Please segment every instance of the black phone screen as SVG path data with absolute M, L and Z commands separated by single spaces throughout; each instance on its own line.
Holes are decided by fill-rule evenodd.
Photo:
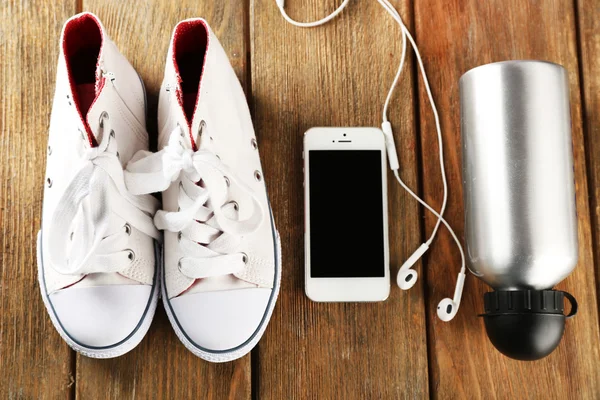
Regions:
M 385 270 L 382 174 L 382 152 L 378 150 L 309 150 L 310 230 L 310 260 L 311 278 L 336 278 L 385 277 Z

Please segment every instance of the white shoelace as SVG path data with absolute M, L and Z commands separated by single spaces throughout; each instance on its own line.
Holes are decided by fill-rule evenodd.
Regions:
M 132 193 L 143 194 L 164 191 L 181 176 L 178 194 L 179 211 L 173 212 L 158 210 L 154 219 L 157 228 L 178 233 L 179 243 L 185 255 L 179 260 L 178 267 L 183 274 L 194 279 L 233 274 L 242 270 L 248 261 L 247 255 L 242 253 L 232 253 L 242 236 L 256 230 L 262 221 L 264 213 L 260 203 L 251 190 L 233 175 L 215 154 L 207 150 L 194 151 L 183 141 L 183 132 L 179 126 L 171 133 L 168 145 L 155 154 L 143 151 L 137 153 L 126 167 L 125 178 L 127 186 Z M 240 189 L 240 196 L 234 201 L 228 201 L 228 189 L 233 185 Z M 239 220 L 239 207 L 250 207 L 250 217 L 244 220 Z
M 108 114 L 103 113 L 100 122 L 102 140 L 98 147 L 86 149 L 83 157 L 85 161 L 65 190 L 52 216 L 48 232 L 50 262 L 53 269 L 62 274 L 68 275 L 119 272 L 131 265 L 135 258 L 135 254 L 128 246 L 128 240 L 132 227 L 160 241 L 160 234 L 153 224 L 152 217 L 158 208 L 158 201 L 151 196 L 136 196 L 129 192 L 125 185 L 123 169 L 118 159 L 115 132 L 106 126 L 109 121 Z M 113 213 L 127 221 L 124 225 L 115 223 Z

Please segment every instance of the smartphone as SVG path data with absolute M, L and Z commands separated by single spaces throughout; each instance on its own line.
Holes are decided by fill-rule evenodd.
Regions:
M 305 133 L 303 155 L 304 167 L 305 221 L 305 293 L 312 301 L 327 302 L 383 301 L 389 296 L 390 286 L 387 198 L 386 159 L 384 135 L 378 128 L 312 128 Z

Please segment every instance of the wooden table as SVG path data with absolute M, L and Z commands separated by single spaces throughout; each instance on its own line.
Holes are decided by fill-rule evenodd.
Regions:
M 489 288 L 469 275 L 459 315 L 450 323 L 439 322 L 434 311 L 439 299 L 452 295 L 460 258 L 448 232 L 443 229 L 424 262 L 417 266 L 422 280 L 410 292 L 401 292 L 394 284 L 389 300 L 375 304 L 316 304 L 303 294 L 303 220 L 301 152 L 303 132 L 313 126 L 378 126 L 385 95 L 397 66 L 401 45 L 398 27 L 375 1 L 353 0 L 343 14 L 325 27 L 305 31 L 285 23 L 272 0 L 219 1 L 209 0 L 73 0 L 69 1 L 3 0 L 0 6 L 0 177 L 0 262 L 0 398 L 163 399 L 203 398 L 272 399 L 518 398 L 600 399 L 600 344 L 597 294 L 600 278 L 600 0 L 393 0 L 418 42 L 441 117 L 450 194 L 446 216 L 462 238 L 463 229 L 458 79 L 469 68 L 490 62 L 511 59 L 543 59 L 562 64 L 569 72 L 579 231 L 579 263 L 576 271 L 557 287 L 573 292 L 580 302 L 579 316 L 569 321 L 560 347 L 548 357 L 538 362 L 518 362 L 502 356 L 488 341 L 480 318 L 482 295 Z M 40 297 L 37 279 L 35 238 L 40 225 L 47 133 L 61 26 L 68 17 L 82 10 L 93 10 L 101 19 L 119 48 L 143 77 L 148 90 L 151 116 L 156 114 L 156 104 L 171 30 L 179 19 L 203 15 L 216 31 L 249 97 L 270 196 L 283 244 L 283 282 L 278 304 L 262 341 L 249 356 L 228 364 L 210 364 L 195 357 L 178 341 L 160 305 L 147 337 L 136 349 L 119 359 L 93 360 L 73 353 L 55 332 Z M 439 208 L 442 193 L 434 121 L 412 55 L 390 108 L 401 162 L 401 177 Z M 390 184 L 390 227 L 392 275 L 431 230 L 435 220 L 395 184 Z M 287 12 L 301 21 L 319 18 L 334 10 L 339 0 L 288 0 Z M 156 136 L 156 121 L 151 118 L 148 129 L 152 137 Z

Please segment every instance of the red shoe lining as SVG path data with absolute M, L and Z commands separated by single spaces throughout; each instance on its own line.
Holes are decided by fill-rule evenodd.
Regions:
M 186 117 L 187 123 L 190 130 L 190 138 L 195 151 L 196 149 L 195 139 L 191 133 L 191 124 L 198 102 L 201 79 L 203 74 L 205 62 L 205 57 L 208 47 L 208 29 L 204 22 L 200 20 L 181 22 L 177 27 L 174 34 L 173 55 L 173 59 L 175 70 L 178 76 L 180 89 L 177 92 L 177 97 Z
M 103 43 L 103 38 L 99 22 L 91 14 L 85 14 L 78 18 L 70 21 L 65 27 L 62 45 L 74 104 L 86 129 L 91 147 L 97 145 L 95 138 L 84 117 L 93 103 L 103 84 L 102 80 L 99 75 L 98 61 Z M 89 90 L 90 83 L 94 85 L 94 92 Z

